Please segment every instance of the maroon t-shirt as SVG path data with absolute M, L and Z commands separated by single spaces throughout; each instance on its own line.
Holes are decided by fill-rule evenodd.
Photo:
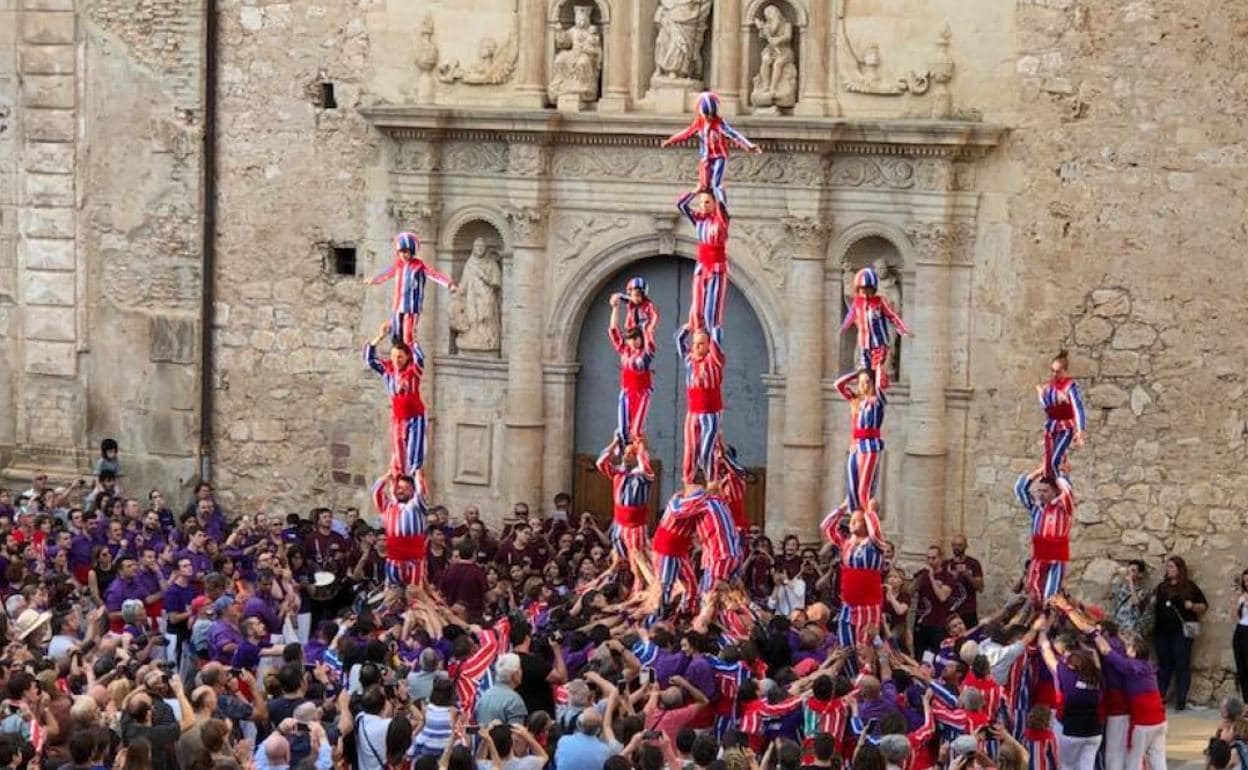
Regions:
M 934 592 L 929 568 L 923 568 L 916 576 L 915 580 L 917 600 L 917 606 L 915 618 L 915 627 L 934 627 L 944 629 L 950 613 L 950 605 L 953 595 L 948 600 L 940 601 Z M 954 576 L 943 569 L 936 574 L 936 579 L 946 586 L 955 586 Z
M 983 574 L 982 566 L 978 560 L 972 557 L 967 556 L 960 559 L 952 556 L 943 563 L 943 569 L 955 577 L 949 608 L 951 612 L 963 615 L 977 614 L 977 595 L 971 578 L 982 578 Z M 959 564 L 965 565 L 966 573 L 960 576 L 954 569 Z
M 476 622 L 480 621 L 484 612 L 485 598 L 488 586 L 484 570 L 475 563 L 453 561 L 443 572 L 436 585 L 448 604 L 462 603 L 466 609 L 467 619 Z

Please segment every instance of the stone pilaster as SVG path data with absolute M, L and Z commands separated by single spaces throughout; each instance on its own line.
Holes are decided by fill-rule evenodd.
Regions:
M 22 313 L 22 393 L 28 394 L 19 410 L 19 441 L 32 449 L 60 447 L 82 435 L 81 413 L 72 412 L 61 415 L 69 424 L 43 419 L 36 414 L 57 409 L 55 402 L 40 403 L 40 395 L 77 392 L 78 353 L 86 348 L 82 335 L 85 307 L 81 301 L 83 273 L 78 269 L 75 175 L 77 168 L 76 136 L 77 80 L 77 27 L 73 2 L 26 2 L 20 4 L 20 29 L 17 48 L 22 86 L 17 114 L 22 122 L 19 179 L 19 276 L 17 290 Z
M 908 232 L 918 254 L 915 272 L 914 298 L 907 324 L 915 333 L 907 359 L 908 371 L 904 375 L 910 386 L 910 401 L 907 412 L 907 438 L 903 463 L 904 477 L 902 554 L 909 557 L 920 557 L 930 544 L 940 542 L 943 536 L 946 504 L 947 432 L 946 389 L 949 381 L 951 312 L 950 303 L 953 255 L 961 246 L 957 227 L 943 223 L 930 223 L 911 227 Z
M 716 69 L 714 88 L 720 96 L 721 108 L 725 114 L 734 114 L 740 111 L 741 104 L 742 52 L 741 37 L 742 5 L 746 0 L 718 0 L 713 10 L 713 53 Z
M 629 55 L 632 19 L 626 7 L 620 6 L 613 10 L 607 30 L 604 94 L 598 103 L 598 111 L 603 112 L 625 112 L 630 108 L 629 87 Z
M 517 101 L 524 106 L 544 108 L 546 97 L 546 0 L 520 0 L 519 27 L 519 43 L 520 47 L 518 67 L 518 74 L 515 90 Z
M 804 62 L 799 63 L 799 76 L 802 86 L 798 101 L 794 109 L 795 114 L 805 116 L 824 116 L 827 111 L 828 65 L 830 47 L 829 36 L 831 24 L 830 20 L 832 2 L 815 2 L 810 4 L 809 21 L 805 39 L 799 41 Z
M 791 217 L 783 220 L 793 249 L 789 257 L 786 285 L 789 289 L 788 324 L 786 340 L 788 368 L 784 393 L 784 449 L 783 532 L 812 538 L 821 517 L 823 442 L 823 408 L 820 378 L 822 373 L 824 304 L 823 296 L 826 245 L 830 227 L 810 217 Z
M 544 424 L 542 349 L 543 307 L 543 270 L 547 214 L 542 208 L 534 206 L 514 206 L 505 211 L 512 232 L 513 268 L 512 296 L 507 299 L 513 321 L 507 345 L 508 377 L 504 414 L 508 463 L 504 471 L 504 494 L 508 503 L 524 501 L 535 507 L 542 501 Z

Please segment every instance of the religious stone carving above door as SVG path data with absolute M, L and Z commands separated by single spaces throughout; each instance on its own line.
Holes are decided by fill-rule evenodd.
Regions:
M 548 93 L 548 98 L 562 110 L 578 110 L 598 100 L 603 50 L 599 28 L 591 23 L 591 15 L 596 8 L 586 5 L 578 5 L 573 7 L 574 21 L 572 25 L 563 29 L 556 28 L 554 39 L 556 51 L 552 65 Z
M 652 84 L 656 86 L 667 85 L 700 87 L 705 67 L 702 50 L 712 9 L 712 0 L 659 0 L 655 13 L 656 37 L 654 46 L 655 66 Z
M 500 45 L 493 37 L 484 37 L 479 41 L 475 57 L 465 64 L 458 60 L 438 67 L 438 78 L 441 82 L 449 84 L 458 82 L 468 85 L 497 85 L 508 81 L 515 70 L 518 59 L 519 47 L 514 34 L 509 34 Z
M 757 30 L 762 46 L 758 71 L 753 78 L 750 102 L 756 113 L 776 112 L 780 109 L 793 107 L 797 99 L 798 71 L 794 49 L 794 27 L 776 4 L 763 7 L 761 17 L 752 20 L 753 27 Z

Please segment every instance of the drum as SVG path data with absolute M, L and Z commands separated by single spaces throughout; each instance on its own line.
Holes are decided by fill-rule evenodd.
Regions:
M 313 601 L 324 602 L 332 600 L 337 594 L 341 587 L 335 574 L 327 571 L 316 571 L 314 575 L 313 583 L 309 588 L 309 595 Z

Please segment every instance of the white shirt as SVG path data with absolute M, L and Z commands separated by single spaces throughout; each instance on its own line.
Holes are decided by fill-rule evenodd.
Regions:
M 386 737 L 391 719 L 370 714 L 362 713 L 356 723 L 358 733 L 356 737 L 358 770 L 385 770 Z
M 980 643 L 980 653 L 986 657 L 990 665 L 993 679 L 998 682 L 1008 682 L 1010 668 L 1013 664 L 1025 651 L 1025 646 L 1020 640 L 1008 645 L 1001 645 L 989 640 Z

